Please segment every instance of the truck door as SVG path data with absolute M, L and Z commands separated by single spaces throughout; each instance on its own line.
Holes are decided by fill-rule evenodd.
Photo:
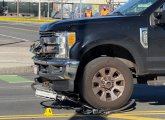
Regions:
M 149 71 L 153 73 L 165 73 L 165 24 L 154 25 L 158 23 L 155 21 L 159 20 L 156 18 L 155 17 L 155 13 L 159 13 L 157 14 L 159 15 L 159 14 L 160 11 L 162 15 L 161 19 L 165 18 L 165 12 L 162 11 L 165 11 L 165 4 L 159 8 L 151 15 L 150 20 L 150 24 L 148 28 L 148 56 L 147 60 Z M 157 17 L 159 18 L 161 16 L 158 16 Z

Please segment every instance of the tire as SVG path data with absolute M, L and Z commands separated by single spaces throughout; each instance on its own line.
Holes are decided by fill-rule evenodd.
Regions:
M 80 85 L 80 91 L 81 95 L 86 102 L 95 108 L 113 109 L 112 110 L 118 109 L 122 107 L 127 103 L 130 98 L 132 94 L 133 88 L 133 78 L 131 72 L 127 66 L 119 60 L 109 57 L 99 57 L 101 58 L 97 58 L 90 62 L 85 66 L 84 71 L 83 78 Z

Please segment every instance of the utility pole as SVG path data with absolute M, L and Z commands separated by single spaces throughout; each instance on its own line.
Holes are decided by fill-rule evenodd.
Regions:
M 4 0 L 3 1 L 3 9 L 5 6 Z
M 48 8 L 47 17 L 49 20 L 50 10 L 50 4 L 49 0 L 48 1 Z
M 17 0 L 17 15 L 19 18 L 19 0 Z
M 41 0 L 39 0 L 39 4 L 38 11 L 38 18 L 40 21 L 41 17 Z
M 110 12 L 114 11 L 114 0 L 106 0 L 106 1 L 109 6 Z
M 61 19 L 63 19 L 63 0 L 61 0 Z
M 80 0 L 80 19 L 82 15 L 82 0 Z

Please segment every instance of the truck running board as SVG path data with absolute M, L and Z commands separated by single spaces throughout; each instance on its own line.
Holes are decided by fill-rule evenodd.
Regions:
M 148 81 L 147 84 L 151 86 L 165 86 L 165 80 L 155 80 L 151 81 Z

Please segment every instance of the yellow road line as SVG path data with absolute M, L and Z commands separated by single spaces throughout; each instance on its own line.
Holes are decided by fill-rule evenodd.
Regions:
M 134 118 L 140 118 L 136 116 L 133 115 L 152 115 L 161 114 L 165 114 L 165 111 L 137 111 L 135 112 L 123 113 L 119 114 L 121 113 L 112 114 L 107 116 L 109 118 L 124 118 L 122 117 L 130 119 L 136 117 Z M 0 116 L 0 119 L 13 118 L 13 119 L 20 118 L 31 118 L 35 117 L 44 118 L 49 116 L 45 116 L 42 114 L 34 114 L 30 115 L 30 114 L 28 115 L 12 115 Z M 83 115 L 76 115 L 72 113 L 67 113 L 69 114 L 54 114 L 51 116 L 48 117 L 54 117 L 52 118 L 57 117 L 61 117 L 59 118 L 66 117 L 71 117 L 75 115 L 76 116 L 85 116 Z M 144 120 L 149 120 L 147 119 L 149 118 L 145 118 Z M 154 120 L 160 120 L 155 118 L 154 118 Z M 152 120 L 150 117 L 149 119 Z M 144 117 L 139 117 L 142 118 Z M 94 114 L 93 116 L 95 116 Z M 138 119 L 134 119 L 136 120 Z
M 4 26 L 0 26 L 0 28 L 7 28 L 20 30 L 29 31 L 33 32 L 37 32 L 39 31 L 27 29 L 12 27 Z
M 127 120 L 162 120 L 158 118 L 152 118 L 142 117 L 138 115 L 148 115 L 165 114 L 165 111 L 136 111 L 134 112 L 123 113 L 119 114 L 121 113 L 116 114 L 112 114 L 104 117 L 111 118 L 115 118 Z M 84 115 L 78 115 L 70 113 L 66 114 L 54 114 L 51 116 L 44 116 L 43 114 L 39 114 L 25 115 L 14 115 L 0 116 L 0 120 L 6 120 L 9 119 L 7 120 L 11 119 L 9 120 L 20 119 L 24 119 L 39 118 L 69 118 L 74 116 L 77 117 L 81 117 L 81 116 L 83 117 Z M 94 115 L 93 115 L 93 116 L 97 117 Z M 134 116 L 137 115 L 139 116 Z
M 157 113 L 162 112 L 160 113 L 164 112 L 165 112 L 163 109 L 162 111 L 160 110 L 158 111 L 137 111 L 125 112 L 126 113 L 152 113 L 159 112 Z
M 123 114 L 130 115 L 146 115 L 159 114 L 165 114 L 165 111 L 136 111 L 132 112 L 127 112 Z
M 42 114 L 30 114 L 32 115 L 28 114 L 30 115 L 10 115 L 0 116 L 0 118 L 7 117 L 26 117 L 39 116 L 45 116 Z M 72 116 L 76 114 L 68 113 L 70 114 L 54 114 L 51 116 Z
M 14 118 L 12 119 L 19 118 L 34 118 L 38 117 L 42 118 L 45 117 L 43 118 L 47 117 L 49 118 L 50 117 L 62 117 L 60 118 L 65 117 L 71 117 L 75 115 L 75 114 L 54 114 L 51 116 L 45 116 L 42 114 L 35 114 L 33 115 L 12 115 L 4 116 L 0 116 L 0 119 L 9 118 Z M 77 116 L 78 115 L 76 115 L 76 116 Z
M 4 17 L 0 17 L 0 21 L 12 21 L 25 22 L 53 22 L 56 20 L 52 20 L 42 19 L 41 20 L 33 18 L 12 18 Z
M 113 114 L 115 115 L 110 115 L 109 118 L 115 118 L 127 120 L 163 120 L 159 118 L 149 118 L 145 117 L 133 116 L 123 115 L 117 114 Z
M 4 116 L 0 116 L 0 120 L 5 120 L 9 119 L 7 120 L 11 119 L 9 120 L 18 119 L 26 119 L 39 118 L 69 118 L 74 116 L 74 114 L 55 114 L 51 116 L 45 116 L 41 114 L 36 115 L 38 114 L 34 115 L 14 115 Z
M 25 119 L 40 118 L 38 119 L 43 118 L 64 118 L 79 117 L 84 117 L 84 115 L 78 115 L 74 114 L 70 113 L 72 114 L 54 114 L 51 116 L 45 116 L 42 114 L 25 115 L 12 115 L 4 116 L 0 116 L 0 120 L 12 120 Z M 162 120 L 159 118 L 150 118 L 146 117 L 136 116 L 134 114 L 130 115 L 132 114 L 122 113 L 124 114 L 112 114 L 104 117 L 110 118 L 114 118 L 128 120 Z M 150 112 L 151 111 L 147 111 L 151 114 L 152 111 Z M 140 114 L 141 113 L 137 114 L 140 115 Z M 145 112 L 144 115 L 146 115 Z M 148 112 L 147 116 L 149 114 Z M 93 115 L 93 116 L 97 117 L 94 115 Z M 161 112 L 160 110 L 159 112 Z M 162 114 L 164 114 L 163 112 Z
M 163 113 L 129 113 L 131 114 L 128 113 L 124 115 L 165 115 L 164 111 Z

